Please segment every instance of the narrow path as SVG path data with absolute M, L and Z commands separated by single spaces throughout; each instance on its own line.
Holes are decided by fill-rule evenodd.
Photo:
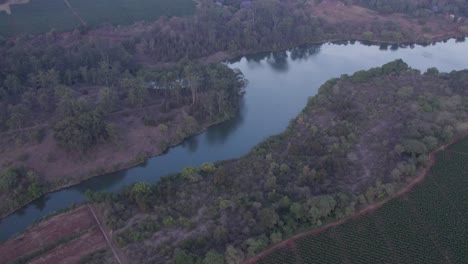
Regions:
M 82 18 L 69 2 L 68 0 L 64 0 L 65 3 L 68 7 L 74 14 L 79 20 L 82 25 L 85 26 L 87 25 L 86 20 L 85 22 Z
M 355 214 L 348 218 L 328 224 L 317 229 L 312 230 L 307 232 L 301 233 L 272 247 L 249 259 L 248 259 L 243 263 L 248 264 L 254 264 L 262 258 L 281 248 L 287 246 L 297 240 L 308 236 L 318 234 L 323 232 L 329 229 L 342 224 L 346 222 L 351 219 L 355 219 L 359 217 L 373 212 L 391 200 L 403 196 L 415 186 L 421 183 L 429 173 L 431 169 L 434 165 L 436 161 L 436 157 L 435 157 L 437 153 L 445 150 L 449 146 L 467 137 L 468 137 L 468 133 L 464 135 L 456 138 L 451 142 L 438 148 L 430 153 L 429 156 L 430 162 L 428 166 L 422 170 L 420 174 L 415 178 L 405 187 L 393 195 L 377 203 L 373 204 L 369 206 L 363 210 Z
M 106 240 L 114 255 L 116 259 L 119 264 L 123 264 L 122 263 L 116 252 L 116 251 L 107 235 L 99 221 L 92 207 L 88 204 L 87 206 L 94 217 L 94 218 L 100 229 Z

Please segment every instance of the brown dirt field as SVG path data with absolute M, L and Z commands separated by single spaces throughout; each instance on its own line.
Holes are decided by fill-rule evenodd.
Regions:
M 375 11 L 361 7 L 353 5 L 348 6 L 343 4 L 343 2 L 336 0 L 324 0 L 319 4 L 313 7 L 312 14 L 319 17 L 320 17 L 333 24 L 340 22 L 349 20 L 355 22 L 365 22 L 371 19 L 378 18 L 376 17 L 381 16 Z
M 403 196 L 415 186 L 423 182 L 425 178 L 429 173 L 436 161 L 436 157 L 435 156 L 438 152 L 443 151 L 449 146 L 467 137 L 468 137 L 468 133 L 464 135 L 456 138 L 448 144 L 440 147 L 429 154 L 430 162 L 428 166 L 420 172 L 419 176 L 415 178 L 405 187 L 393 195 L 379 202 L 369 206 L 363 210 L 355 214 L 348 218 L 335 222 L 328 224 L 316 229 L 303 233 L 299 234 L 276 245 L 245 261 L 244 264 L 254 264 L 262 258 L 281 248 L 286 247 L 290 247 L 294 244 L 296 240 L 309 236 L 318 234 L 323 232 L 329 229 L 344 223 L 350 219 L 355 219 L 361 216 L 372 213 L 376 210 L 381 207 L 389 201 L 395 198 Z
M 80 236 L 60 245 L 41 255 L 37 256 L 28 263 L 77 263 L 82 258 L 92 253 L 105 248 L 110 250 L 114 253 L 105 261 L 115 263 L 128 263 L 126 256 L 117 248 L 112 245 L 113 241 L 109 239 L 110 233 L 105 226 L 102 226 L 98 217 L 94 212 L 98 212 L 90 205 L 85 205 L 71 211 L 61 214 L 44 221 L 33 227 L 18 237 L 8 241 L 0 245 L 0 263 L 10 263 L 14 260 L 28 255 L 62 240 L 74 235 Z
M 0 245 L 1 259 L 2 259 L 1 263 L 8 263 L 19 257 L 29 254 L 39 249 L 47 246 L 63 238 L 88 229 L 96 225 L 89 211 L 84 205 L 72 211 L 55 216 L 31 228 L 21 235 Z
M 72 263 L 77 263 L 82 257 L 87 255 L 98 250 L 105 248 L 107 244 L 101 232 L 97 227 L 93 231 L 85 234 L 78 238 L 60 246 L 45 254 L 34 259 L 28 263 L 35 264 L 40 264 L 61 263 L 65 264 Z
M 455 23 L 451 23 L 449 18 L 442 16 L 434 17 L 427 21 L 425 25 L 421 25 L 417 19 L 411 18 L 403 14 L 398 14 L 384 15 L 372 10 L 362 7 L 354 5 L 344 5 L 340 0 L 324 0 L 319 4 L 314 6 L 311 12 L 315 16 L 319 17 L 331 24 L 336 24 L 346 22 L 353 24 L 357 24 L 374 23 L 378 22 L 383 23 L 395 23 L 400 25 L 403 30 L 411 32 L 418 36 L 424 36 L 434 41 L 459 35 L 458 29 L 459 25 Z M 430 28 L 432 32 L 424 32 L 424 27 Z

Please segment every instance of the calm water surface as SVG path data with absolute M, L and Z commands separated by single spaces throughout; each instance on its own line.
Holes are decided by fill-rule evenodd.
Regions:
M 315 95 L 320 85 L 330 78 L 377 66 L 401 58 L 412 67 L 424 71 L 430 67 L 437 67 L 441 72 L 468 68 L 468 42 L 460 42 L 450 40 L 445 43 L 440 43 L 429 46 L 409 46 L 404 48 L 377 46 L 367 46 L 360 43 L 343 45 L 327 44 L 272 53 L 264 53 L 243 57 L 227 64 L 232 68 L 239 68 L 250 81 L 238 116 L 233 120 L 211 127 L 205 132 L 186 140 L 180 145 L 170 149 L 166 154 L 149 159 L 146 164 L 128 170 L 94 178 L 72 187 L 46 195 L 6 218 L 0 221 L 0 242 L 23 230 L 33 222 L 54 211 L 85 201 L 84 192 L 88 189 L 95 191 L 118 191 L 122 186 L 141 181 L 157 183 L 161 176 L 180 171 L 184 167 L 220 160 L 240 157 L 265 138 L 283 131 L 291 120 L 305 107 L 308 97 Z

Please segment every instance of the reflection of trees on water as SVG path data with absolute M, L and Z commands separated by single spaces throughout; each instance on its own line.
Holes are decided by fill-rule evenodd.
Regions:
M 319 53 L 321 49 L 321 45 L 311 45 L 313 46 L 302 47 L 298 47 L 291 49 L 291 58 L 293 61 L 300 60 L 306 60 L 311 57 Z
M 292 61 L 301 60 L 305 60 L 319 53 L 322 45 L 311 45 L 307 46 L 296 47 L 291 49 L 287 51 L 269 52 L 262 52 L 244 56 L 248 62 L 254 62 L 259 63 L 265 60 L 274 70 L 279 72 L 283 72 L 288 70 L 288 52 L 290 52 L 290 58 Z M 239 61 L 240 59 L 236 61 L 230 61 L 233 63 Z M 346 44 L 349 42 L 342 42 L 342 44 Z
M 244 102 L 241 98 L 240 106 L 239 110 L 235 117 L 229 120 L 216 125 L 207 129 L 204 133 L 209 144 L 224 144 L 224 142 L 228 140 L 229 136 L 234 133 L 237 129 L 243 123 L 244 119 L 243 113 L 245 112 L 245 107 Z M 181 145 L 191 153 L 196 152 L 200 144 L 200 135 L 199 135 L 188 138 L 183 141 Z
M 232 135 L 241 125 L 244 121 L 244 115 L 246 108 L 243 100 L 241 99 L 239 110 L 235 117 L 214 127 L 210 128 L 206 131 L 206 138 L 209 144 L 222 144 L 227 141 L 230 135 Z
M 199 143 L 198 136 L 193 136 L 188 138 L 182 142 L 182 146 L 187 149 L 188 149 L 189 153 L 194 153 L 198 149 Z
M 286 51 L 281 51 L 279 52 L 274 52 L 267 60 L 268 65 L 270 65 L 272 69 L 276 71 L 277 72 L 287 72 L 289 67 L 288 64 L 288 55 Z
M 262 60 L 267 59 L 271 56 L 272 53 L 270 52 L 261 52 L 253 54 L 249 55 L 246 55 L 245 57 L 248 63 L 249 62 L 253 62 L 260 63 Z
M 124 179 L 126 175 L 128 170 L 124 170 L 116 172 L 107 174 L 102 176 L 96 177 L 91 178 L 77 185 L 72 187 L 75 190 L 79 191 L 80 193 L 84 193 L 88 190 L 96 191 L 96 192 L 109 190 L 114 186 L 118 186 L 123 179 Z M 146 160 L 141 166 L 144 167 L 148 164 Z M 68 188 L 63 191 L 69 190 Z
M 39 211 L 43 211 L 46 207 L 47 202 L 50 200 L 50 195 L 45 195 L 34 201 L 33 204 Z
M 399 47 L 398 44 L 393 44 L 390 46 L 390 50 L 395 51 L 397 51 Z

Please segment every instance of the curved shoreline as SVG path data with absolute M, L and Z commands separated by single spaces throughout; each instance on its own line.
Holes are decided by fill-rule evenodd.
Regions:
M 436 156 L 439 152 L 444 151 L 448 147 L 468 137 L 468 133 L 455 138 L 449 143 L 444 145 L 429 153 L 429 157 L 430 161 L 429 165 L 422 170 L 419 175 L 396 193 L 379 202 L 375 203 L 352 215 L 341 220 L 330 223 L 316 229 L 301 233 L 279 243 L 244 261 L 244 264 L 254 264 L 262 258 L 283 247 L 291 246 L 297 240 L 309 236 L 321 233 L 329 229 L 360 217 L 361 216 L 372 213 L 376 210 L 380 208 L 388 202 L 394 199 L 402 196 L 424 181 L 424 180 L 431 170 L 437 161 Z
M 43 193 L 41 196 L 31 199 L 26 203 L 19 207 L 2 214 L 0 214 L 0 221 L 5 218 L 26 207 L 35 201 L 49 194 L 75 186 L 90 179 L 100 176 L 104 176 L 108 174 L 120 172 L 137 167 L 147 161 L 148 159 L 160 156 L 167 152 L 170 149 L 178 146 L 186 140 L 200 134 L 205 131 L 210 127 L 224 122 L 229 120 L 222 120 L 209 124 L 197 132 L 184 138 L 179 142 L 166 148 L 166 149 L 158 153 L 151 155 L 145 155 L 143 161 L 136 163 L 129 162 L 116 170 L 112 170 L 113 165 L 108 167 L 112 168 L 102 173 L 94 174 L 87 176 L 74 182 L 73 181 L 64 185 L 61 185 L 48 191 Z M 370 43 L 370 46 L 377 46 L 382 44 L 395 45 L 393 44 L 404 45 L 419 45 L 444 42 L 452 39 L 456 39 L 461 37 L 450 36 L 452 37 L 443 38 L 439 41 L 429 43 L 419 42 L 412 43 L 408 42 L 389 42 L 374 40 L 376 41 L 362 40 L 357 40 L 349 39 L 347 40 L 333 39 L 321 42 L 302 44 L 285 49 L 271 50 L 267 50 L 243 53 L 239 55 L 229 55 L 225 58 L 217 60 L 216 62 L 224 62 L 237 59 L 246 56 L 259 53 L 267 53 L 287 50 L 296 47 L 302 47 L 316 45 L 335 44 L 339 44 L 339 42 L 350 42 L 354 41 L 362 43 L 366 42 Z M 207 59 L 205 58 L 199 60 Z
M 5 218 L 21 210 L 29 205 L 33 202 L 47 195 L 66 189 L 76 186 L 86 181 L 96 177 L 102 177 L 109 174 L 121 172 L 137 167 L 142 164 L 143 164 L 149 159 L 157 157 L 163 155 L 172 148 L 176 147 L 182 144 L 186 140 L 193 137 L 198 135 L 204 132 L 209 128 L 216 125 L 220 124 L 229 120 L 230 119 L 211 123 L 206 126 L 199 131 L 186 137 L 182 139 L 178 142 L 157 153 L 153 155 L 144 156 L 143 160 L 136 163 L 131 161 L 116 170 L 111 169 L 102 173 L 96 174 L 92 174 L 81 179 L 77 181 L 68 183 L 64 185 L 61 185 L 56 188 L 52 188 L 51 190 L 44 193 L 37 197 L 30 200 L 26 203 L 20 207 L 12 210 L 6 213 L 0 215 L 0 221 Z M 114 166 L 110 166 L 111 168 Z

